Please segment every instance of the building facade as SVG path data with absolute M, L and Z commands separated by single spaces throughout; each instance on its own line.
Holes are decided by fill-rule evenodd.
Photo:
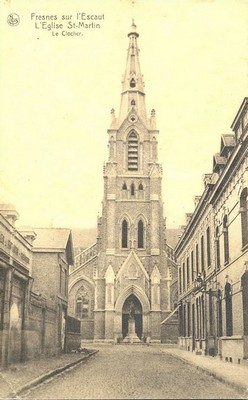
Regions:
M 127 335 L 130 306 L 135 308 L 135 330 L 139 340 L 149 337 L 153 341 L 158 342 L 167 340 L 166 326 L 160 323 L 171 311 L 170 285 L 172 277 L 167 262 L 165 234 L 165 224 L 161 191 L 162 167 L 158 162 L 157 145 L 158 131 L 156 125 L 155 111 L 151 110 L 151 115 L 147 118 L 143 78 L 140 68 L 137 40 L 139 35 L 133 22 L 131 31 L 128 35 L 129 42 L 126 67 L 122 87 L 120 110 L 118 117 L 111 110 L 111 125 L 108 131 L 109 158 L 104 167 L 104 195 L 102 205 L 102 215 L 98 219 L 98 231 L 97 242 L 76 257 L 75 268 L 70 272 L 69 301 L 70 312 L 81 318 L 83 338 L 98 341 L 122 341 Z M 178 335 L 174 330 L 174 337 Z
M 60 228 L 35 228 L 34 231 L 36 236 L 33 242 L 33 258 L 32 275 L 33 279 L 32 292 L 30 303 L 28 339 L 29 343 L 28 352 L 28 357 L 32 358 L 41 354 L 55 355 L 66 350 L 66 326 L 68 311 L 68 287 L 69 265 L 73 265 L 73 249 L 70 229 Z
M 27 344 L 26 331 L 28 324 L 29 298 L 32 281 L 31 275 L 32 271 L 32 246 L 16 229 L 14 225 L 17 218 L 18 214 L 13 206 L 8 204 L 2 204 L 0 207 L 0 365 L 7 367 L 11 362 L 25 361 L 28 342 Z
M 224 360 L 239 363 L 248 358 L 248 213 L 248 98 L 245 97 L 231 127 L 234 133 L 221 136 L 220 152 L 213 156 L 213 172 L 204 176 L 205 189 L 203 195 L 196 197 L 196 208 L 192 215 L 188 215 L 188 223 L 175 249 L 179 270 L 178 280 L 179 284 L 180 316 L 180 333 L 179 344 L 181 348 L 203 354 L 218 355 Z
M 44 355 L 56 355 L 64 351 L 68 351 L 79 347 L 81 339 L 80 330 L 80 321 L 68 315 L 68 285 L 69 265 L 73 265 L 73 249 L 70 229 L 32 229 L 16 228 L 15 223 L 19 216 L 14 206 L 9 204 L 0 204 L 0 366 L 7 367 L 11 364 L 28 360 Z

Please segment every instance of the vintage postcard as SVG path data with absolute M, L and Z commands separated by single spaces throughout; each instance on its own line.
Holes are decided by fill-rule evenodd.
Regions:
M 241 398 L 246 388 L 248 349 L 248 156 L 248 1 L 243 0 L 0 0 L 0 359 L 0 397 L 108 399 L 123 398 Z

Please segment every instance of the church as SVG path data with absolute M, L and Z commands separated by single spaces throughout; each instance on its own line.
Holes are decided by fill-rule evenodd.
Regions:
M 166 241 L 166 230 L 161 189 L 162 175 L 162 167 L 158 160 L 158 133 L 154 108 L 148 116 L 145 101 L 144 83 L 139 60 L 139 50 L 137 42 L 139 35 L 133 22 L 128 36 L 129 42 L 126 65 L 122 86 L 120 108 L 118 116 L 111 109 L 111 122 L 108 131 L 108 141 L 109 155 L 103 171 L 104 189 L 102 212 L 97 221 L 97 240 L 75 256 L 75 264 L 70 271 L 69 282 L 69 313 L 81 320 L 82 339 L 110 343 L 150 341 L 156 343 L 172 341 L 178 336 L 176 320 L 163 324 L 176 306 L 177 297 L 175 281 L 177 275 L 176 266 L 171 262 Z

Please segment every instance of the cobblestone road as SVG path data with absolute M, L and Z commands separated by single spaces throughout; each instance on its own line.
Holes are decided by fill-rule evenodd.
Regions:
M 40 399 L 238 399 L 243 398 L 237 391 L 209 376 L 163 352 L 160 346 L 126 345 L 93 347 L 100 351 L 85 363 L 70 371 L 64 373 L 32 390 L 22 397 Z

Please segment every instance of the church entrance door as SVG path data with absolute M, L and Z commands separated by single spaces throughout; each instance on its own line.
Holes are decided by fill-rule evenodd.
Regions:
M 122 311 L 122 329 L 123 339 L 127 336 L 128 332 L 128 326 L 129 322 L 128 322 L 131 315 L 134 317 L 135 323 L 135 331 L 140 340 L 141 339 L 143 330 L 142 311 L 142 307 L 140 302 L 136 296 L 132 294 L 125 300 Z

